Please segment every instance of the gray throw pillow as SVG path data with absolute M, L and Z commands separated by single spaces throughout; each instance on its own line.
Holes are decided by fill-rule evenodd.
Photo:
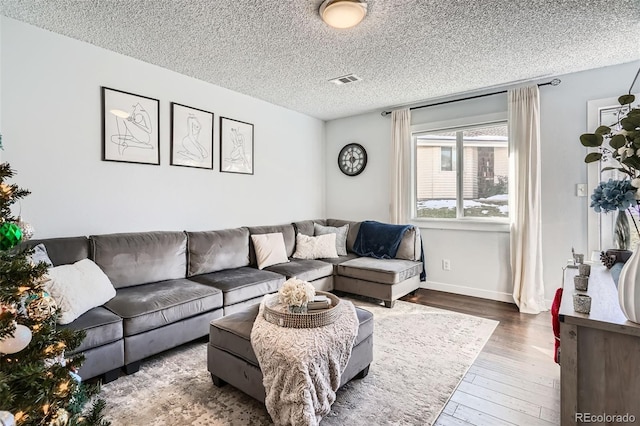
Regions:
M 347 255 L 347 251 L 346 247 L 347 237 L 349 229 L 349 224 L 345 224 L 344 226 L 338 227 L 325 226 L 314 223 L 314 234 L 315 236 L 328 234 L 332 233 L 336 234 L 336 251 L 339 256 L 343 256 Z
M 48 255 L 45 245 L 42 242 L 33 248 L 34 252 L 31 256 L 31 260 L 37 265 L 38 263 L 43 262 L 47 264 L 47 266 L 52 267 L 53 264 Z

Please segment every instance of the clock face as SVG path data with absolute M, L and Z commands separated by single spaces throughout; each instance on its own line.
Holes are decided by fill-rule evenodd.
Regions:
M 344 146 L 341 150 L 338 157 L 338 164 L 341 171 L 348 176 L 355 176 L 361 173 L 364 169 L 367 163 L 367 155 L 366 151 L 362 145 L 355 143 L 351 143 Z

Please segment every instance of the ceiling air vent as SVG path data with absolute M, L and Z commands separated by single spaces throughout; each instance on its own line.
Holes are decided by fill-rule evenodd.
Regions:
M 328 81 L 337 85 L 341 85 L 360 81 L 363 79 L 353 74 L 349 74 L 344 76 L 338 77 L 330 80 Z

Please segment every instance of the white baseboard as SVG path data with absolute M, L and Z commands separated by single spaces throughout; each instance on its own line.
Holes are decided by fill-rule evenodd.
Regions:
M 510 303 L 514 303 L 512 294 L 476 288 L 464 286 L 428 281 L 425 282 L 421 283 L 421 288 L 423 288 L 475 297 L 493 300 Z
M 514 304 L 513 295 L 509 293 L 499 292 L 464 286 L 429 281 L 421 283 L 421 288 L 423 288 L 440 291 L 463 295 L 498 301 Z M 553 300 L 549 299 L 545 299 L 545 310 L 550 310 Z

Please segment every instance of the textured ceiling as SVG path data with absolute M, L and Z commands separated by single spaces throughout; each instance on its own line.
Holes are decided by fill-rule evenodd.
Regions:
M 327 120 L 514 82 L 628 62 L 640 59 L 640 0 L 368 0 L 368 14 L 359 26 L 346 30 L 336 30 L 323 23 L 317 13 L 321 0 L 153 0 L 84 0 L 0 0 L 0 14 L 154 64 L 321 119 Z M 326 80 L 353 72 L 364 81 L 341 86 L 333 85 Z

